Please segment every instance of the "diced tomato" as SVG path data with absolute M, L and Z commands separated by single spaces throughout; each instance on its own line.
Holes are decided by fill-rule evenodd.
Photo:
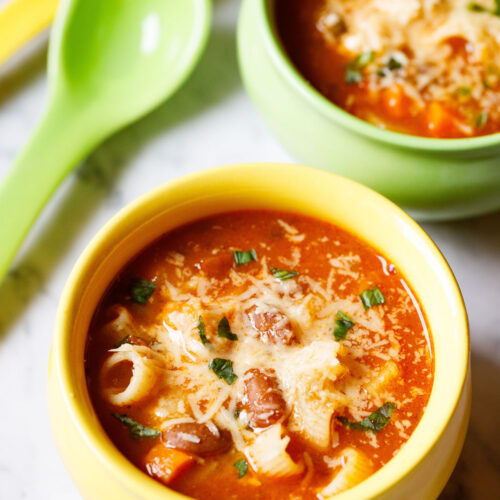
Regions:
M 233 264 L 233 256 L 232 252 L 225 252 L 219 254 L 202 259 L 199 263 L 195 264 L 197 268 L 205 272 L 207 276 L 212 277 L 218 279 L 223 279 L 227 277 L 231 268 Z

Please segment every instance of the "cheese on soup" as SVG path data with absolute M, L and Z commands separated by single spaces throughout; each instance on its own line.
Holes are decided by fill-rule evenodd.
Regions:
M 500 122 L 500 2 L 493 0 L 408 0 L 397 2 L 389 0 L 293 0 L 289 2 L 277 0 L 276 13 L 281 35 L 291 58 L 311 83 L 332 100 L 354 114 L 380 127 L 411 134 L 436 137 L 466 137 L 498 132 Z
M 86 363 L 90 393 L 101 422 L 116 446 L 137 466 L 158 481 L 193 498 L 323 498 L 354 486 L 389 461 L 409 438 L 425 409 L 433 381 L 432 343 L 418 303 L 404 279 L 382 255 L 352 235 L 328 223 L 298 215 L 278 212 L 248 211 L 220 215 L 198 221 L 171 232 L 145 250 L 119 274 L 99 306 L 89 332 Z

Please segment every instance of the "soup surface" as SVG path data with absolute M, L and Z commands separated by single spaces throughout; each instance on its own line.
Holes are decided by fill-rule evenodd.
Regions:
M 85 362 L 89 391 L 101 423 L 113 442 L 132 463 L 157 480 L 182 493 L 199 499 L 321 499 L 354 486 L 388 462 L 409 438 L 425 410 L 433 382 L 432 345 L 420 307 L 403 277 L 380 253 L 346 231 L 325 222 L 300 215 L 270 211 L 242 211 L 209 217 L 172 231 L 143 251 L 117 276 L 98 307 L 89 331 Z
M 276 0 L 276 16 L 279 34 L 291 59 L 302 74 L 323 95 L 350 113 L 379 127 L 408 134 L 440 138 L 461 138 L 500 132 L 500 4 L 499 0 L 482 0 L 474 3 L 467 0 L 415 0 L 407 1 L 379 0 Z

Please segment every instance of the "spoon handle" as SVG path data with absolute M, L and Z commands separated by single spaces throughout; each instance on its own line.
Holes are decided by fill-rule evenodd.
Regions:
M 1 35 L 0 52 L 0 65 L 25 43 L 39 33 L 49 25 L 53 19 L 56 11 L 59 0 L 11 0 L 0 12 L 0 31 Z
M 64 105 L 64 101 L 57 101 L 56 105 L 50 106 L 28 143 L 15 161 L 0 187 L 0 283 L 4 277 L 14 256 L 38 215 L 52 194 L 67 174 L 95 145 L 91 137 L 81 132 L 82 128 L 81 120 L 73 119 L 70 107 Z

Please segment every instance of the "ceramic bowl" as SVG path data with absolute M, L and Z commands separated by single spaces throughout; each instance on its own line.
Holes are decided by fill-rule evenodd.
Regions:
M 63 292 L 58 311 L 49 369 L 48 387 L 50 419 L 56 443 L 65 464 L 84 498 L 95 500 L 158 500 L 186 498 L 155 481 L 131 464 L 114 446 L 100 425 L 87 391 L 84 367 L 84 352 L 88 328 L 94 311 L 102 295 L 120 269 L 144 248 L 163 234 L 181 225 L 205 216 L 237 209 L 276 209 L 302 213 L 337 224 L 368 242 L 392 262 L 411 285 L 425 312 L 434 341 L 435 379 L 427 410 L 410 439 L 396 456 L 366 481 L 337 496 L 336 500 L 383 499 L 435 499 L 444 486 L 456 463 L 465 437 L 470 407 L 469 344 L 466 313 L 460 292 L 452 273 L 438 249 L 418 225 L 401 210 L 379 194 L 351 180 L 313 168 L 281 164 L 259 163 L 227 166 L 201 171 L 170 182 L 148 193 L 119 212 L 94 238 L 76 263 Z
M 500 133 L 482 137 L 459 139 L 436 139 L 411 136 L 380 129 L 348 113 L 329 101 L 313 88 L 295 68 L 284 51 L 276 32 L 274 18 L 274 0 L 243 0 L 238 29 L 238 50 L 241 73 L 248 92 L 273 133 L 299 162 L 343 175 L 369 186 L 401 206 L 419 220 L 442 220 L 482 214 L 500 209 Z

